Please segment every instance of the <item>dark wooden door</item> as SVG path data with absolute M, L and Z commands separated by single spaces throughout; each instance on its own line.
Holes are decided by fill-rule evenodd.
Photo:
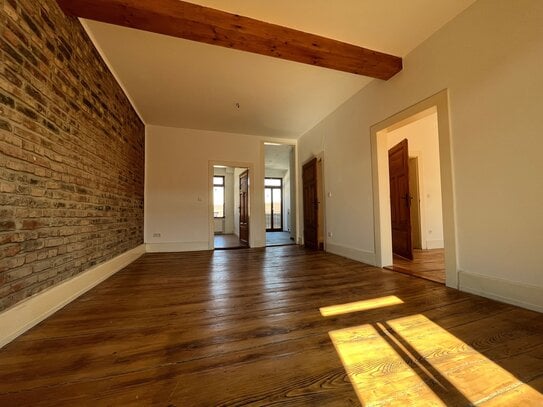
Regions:
M 248 246 L 249 244 L 249 179 L 249 175 L 248 170 L 240 174 L 239 181 L 240 185 L 239 192 L 239 235 L 240 243 Z
M 408 140 L 405 139 L 389 150 L 389 168 L 390 192 L 392 239 L 393 253 L 402 257 L 413 260 L 410 208 L 412 199 L 409 188 Z
M 317 170 L 317 159 L 314 158 L 303 166 L 302 176 L 303 180 L 303 209 L 304 231 L 304 243 L 305 247 L 316 250 L 318 249 L 318 211 Z

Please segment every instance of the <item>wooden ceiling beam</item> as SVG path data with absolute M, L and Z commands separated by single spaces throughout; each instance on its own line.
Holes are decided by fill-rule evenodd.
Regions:
M 395 56 L 293 29 L 178 0 L 57 0 L 64 12 L 69 15 L 132 28 L 264 55 L 366 76 L 388 80 L 402 69 L 402 59 Z

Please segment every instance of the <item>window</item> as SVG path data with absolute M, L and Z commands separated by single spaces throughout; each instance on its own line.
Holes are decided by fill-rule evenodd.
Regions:
M 225 176 L 213 176 L 213 190 L 214 212 L 214 218 L 225 218 Z
M 281 187 L 282 185 L 282 179 L 280 178 L 265 178 L 265 186 L 268 187 Z
M 265 178 L 265 213 L 266 231 L 279 231 L 283 230 L 283 215 L 282 208 L 283 204 L 282 189 L 282 178 Z

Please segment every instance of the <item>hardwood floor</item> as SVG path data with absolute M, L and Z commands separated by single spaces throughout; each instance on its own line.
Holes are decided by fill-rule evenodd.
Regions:
M 243 247 L 247 247 L 241 243 L 239 237 L 234 234 L 218 234 L 214 236 L 214 249 L 235 249 Z
M 0 350 L 0 406 L 116 406 L 120 405 L 201 406 L 238 406 L 253 405 L 296 406 L 459 405 L 518 406 L 543 405 L 543 315 L 454 290 L 436 283 L 369 266 L 334 255 L 307 251 L 295 245 L 274 248 L 166 254 L 147 254 L 7 346 Z
M 393 266 L 386 268 L 394 271 L 426 279 L 443 284 L 445 283 L 445 266 L 444 249 L 435 249 L 427 250 L 413 249 L 413 260 L 409 260 L 395 255 L 393 259 Z

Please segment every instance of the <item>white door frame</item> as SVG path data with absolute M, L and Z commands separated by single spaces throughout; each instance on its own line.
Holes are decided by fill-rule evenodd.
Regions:
M 388 179 L 387 131 L 403 126 L 437 111 L 439 139 L 439 154 L 440 158 L 443 225 L 445 256 L 446 285 L 458 289 L 458 279 L 455 218 L 454 193 L 449 112 L 448 93 L 446 89 L 370 127 L 371 137 L 372 169 L 373 181 L 375 258 L 377 266 L 382 267 L 392 265 L 392 240 L 390 214 L 390 195 Z

